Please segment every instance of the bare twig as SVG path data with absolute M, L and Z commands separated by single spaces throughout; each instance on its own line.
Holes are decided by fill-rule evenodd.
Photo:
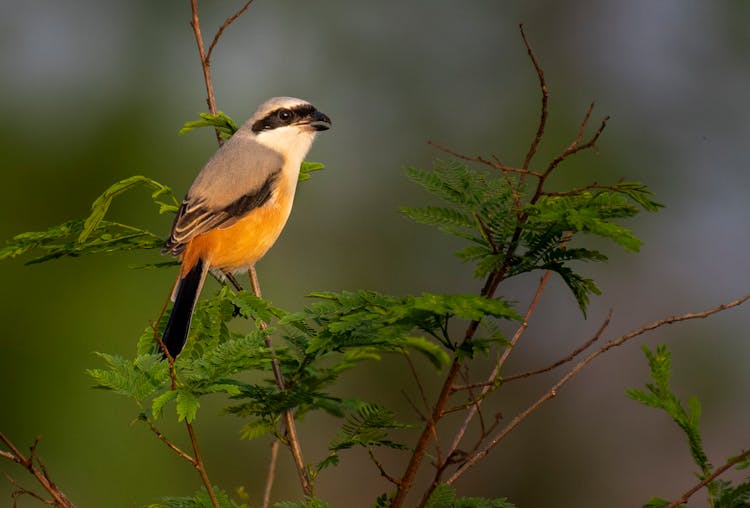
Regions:
M 594 109 L 594 103 L 592 102 L 587 110 L 584 118 L 579 127 L 579 132 L 575 139 L 570 144 L 562 153 L 554 158 L 548 165 L 543 174 L 547 176 L 562 162 L 569 157 L 581 151 L 596 147 L 596 143 L 606 126 L 610 116 L 605 116 L 602 120 L 599 127 L 588 141 L 583 142 L 583 135 Z
M 717 478 L 719 476 L 737 464 L 750 457 L 750 450 L 748 450 L 739 455 L 728 460 L 727 463 L 719 467 L 710 475 L 687 491 L 678 499 L 670 503 L 666 508 L 676 508 L 682 504 L 687 502 L 690 497 L 694 494 Z
M 280 442 L 278 439 L 273 439 L 271 446 L 267 476 L 263 495 L 262 508 L 268 508 L 270 505 L 270 501 L 272 489 L 275 479 L 276 466 Z
M 312 495 L 312 487 L 306 466 L 303 457 L 292 410 L 286 409 L 283 415 L 286 431 L 286 443 L 292 455 L 298 474 L 302 489 L 306 496 Z M 278 387 L 282 392 L 286 391 L 286 384 L 277 358 L 275 357 L 273 345 L 269 336 L 266 334 L 264 338 L 266 347 L 271 351 L 272 357 L 271 363 L 275 381 Z M 252 290 L 256 297 L 262 298 L 258 277 L 254 265 L 249 270 L 249 276 Z M 263 330 L 267 329 L 267 324 L 263 321 L 259 319 L 258 326 Z
M 186 452 L 184 451 L 166 437 L 156 426 L 150 418 L 144 417 L 142 421 L 146 422 L 149 427 L 158 439 L 164 443 L 179 456 L 184 459 L 190 463 L 194 466 L 196 465 L 196 460 Z
M 608 342 L 603 346 L 582 360 L 538 399 L 518 415 L 483 447 L 478 451 L 470 456 L 462 466 L 457 469 L 447 481 L 450 485 L 483 458 L 501 441 L 524 420 L 546 402 L 555 397 L 560 389 L 578 374 L 595 359 L 611 349 L 619 346 L 632 339 L 655 329 L 671 324 L 689 320 L 706 318 L 717 313 L 740 305 L 750 299 L 750 294 L 743 297 L 701 312 L 688 313 L 663 319 L 641 327 Z
M 75 508 L 75 506 L 51 479 L 43 463 L 36 453 L 36 448 L 41 438 L 37 437 L 34 443 L 30 448 L 29 456 L 27 457 L 0 431 L 0 439 L 10 451 L 0 451 L 0 456 L 4 457 L 22 466 L 37 479 L 38 483 L 52 496 L 52 500 L 44 500 L 44 503 L 61 508 Z M 32 493 L 26 489 L 21 488 L 18 495 L 25 494 L 32 495 L 38 499 L 42 499 L 41 496 Z M 11 481 L 15 485 L 15 481 Z
M 249 0 L 236 12 L 228 18 L 224 22 L 217 31 L 210 45 L 205 57 L 208 63 L 210 62 L 211 56 L 215 47 L 223 33 L 225 29 L 235 21 L 249 8 L 253 1 L 254 0 Z
M 501 370 L 508 355 L 525 331 L 528 326 L 528 322 L 536 307 L 549 279 L 551 272 L 547 271 L 540 279 L 537 289 L 527 309 L 522 321 L 508 345 L 488 377 L 486 382 L 481 384 L 481 390 L 479 395 L 475 399 L 471 407 L 467 407 L 468 411 L 461 426 L 459 428 L 448 451 L 448 457 L 452 457 L 460 445 L 472 421 L 479 411 L 483 399 L 490 391 L 495 384 L 500 374 Z M 444 468 L 439 468 L 433 480 L 433 485 L 439 484 Z M 432 488 L 426 496 L 427 499 L 432 490 Z M 487 436 L 482 435 L 482 439 Z
M 372 448 L 368 448 L 368 453 L 372 461 L 378 469 L 382 477 L 391 483 L 395 485 L 399 485 L 399 480 L 395 478 L 386 472 L 382 464 L 378 461 L 373 452 Z
M 203 73 L 205 86 L 207 93 L 207 105 L 211 114 L 216 115 L 217 111 L 211 75 L 210 61 L 205 52 L 204 43 L 201 31 L 199 14 L 197 0 L 191 0 L 191 6 L 192 16 L 191 23 L 196 41 Z M 218 144 L 222 144 L 218 129 L 216 131 Z
M 510 173 L 517 173 L 523 175 L 529 175 L 541 178 L 542 174 L 528 169 L 511 167 L 501 163 L 496 156 L 494 162 L 479 156 L 467 156 L 445 146 L 439 144 L 429 140 L 427 143 L 441 151 L 442 151 L 458 158 L 470 162 L 475 162 L 483 164 L 495 169 Z
M 219 503 L 214 491 L 213 486 L 207 474 L 203 460 L 200 451 L 194 428 L 192 424 L 186 420 L 186 425 L 190 439 L 194 454 L 194 467 L 198 472 L 205 487 L 212 503 L 215 508 L 220 508 Z
M 543 368 L 518 374 L 503 377 L 502 382 L 505 383 L 511 381 L 534 376 L 550 371 L 562 365 L 571 361 L 591 346 L 595 342 L 599 339 L 611 321 L 612 313 L 611 309 L 605 320 L 594 335 L 568 355 L 549 365 Z
M 541 92 L 541 106 L 540 119 L 537 130 L 527 153 L 522 167 L 528 171 L 532 159 L 536 153 L 542 138 L 543 138 L 548 116 L 549 91 L 545 80 L 543 71 L 537 60 L 535 55 L 527 39 L 524 29 L 523 24 L 519 24 L 519 28 L 523 42 L 526 48 L 529 57 L 532 62 L 538 78 Z

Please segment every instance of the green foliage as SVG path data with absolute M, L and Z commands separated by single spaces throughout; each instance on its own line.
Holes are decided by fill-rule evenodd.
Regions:
M 307 497 L 304 502 L 281 502 L 274 505 L 278 508 L 330 508 L 329 504 L 322 500 L 314 497 Z
M 229 139 L 239 128 L 232 118 L 227 115 L 222 111 L 218 111 L 216 115 L 208 113 L 199 113 L 200 120 L 185 122 L 178 134 L 183 135 L 196 129 L 206 127 L 211 127 L 215 129 L 223 139 Z
M 594 281 L 574 271 L 570 264 L 574 261 L 606 261 L 606 255 L 599 251 L 583 248 L 571 248 L 567 246 L 578 234 L 589 234 L 609 239 L 629 251 L 638 251 L 642 242 L 615 221 L 632 217 L 641 210 L 657 211 L 662 205 L 651 198 L 652 194 L 643 184 L 632 182 L 622 182 L 609 186 L 594 185 L 562 193 L 545 193 L 541 185 L 530 193 L 518 178 L 475 170 L 459 162 L 438 161 L 431 172 L 408 167 L 408 176 L 435 196 L 448 203 L 447 207 L 429 206 L 418 208 L 402 208 L 403 213 L 418 222 L 435 226 L 443 231 L 469 241 L 468 245 L 456 252 L 458 258 L 475 265 L 475 277 L 485 277 L 496 274 L 506 278 L 536 270 L 551 270 L 559 274 L 570 289 L 584 314 L 591 294 L 601 294 Z
M 476 498 L 457 498 L 455 491 L 450 485 L 445 484 L 441 484 L 436 487 L 425 505 L 425 508 L 515 508 L 514 504 L 508 502 L 506 498 L 498 499 Z
M 664 344 L 657 346 L 656 351 L 652 352 L 645 344 L 642 349 L 647 358 L 653 382 L 646 385 L 646 390 L 632 389 L 626 392 L 629 397 L 645 405 L 664 410 L 684 432 L 688 440 L 690 451 L 694 461 L 699 466 L 703 478 L 710 474 L 712 467 L 703 449 L 699 427 L 701 412 L 700 401 L 695 397 L 689 398 L 687 410 L 682 404 L 678 397 L 670 390 L 671 366 L 670 353 Z
M 338 451 L 355 447 L 386 447 L 400 449 L 405 449 L 405 446 L 388 439 L 385 430 L 410 428 L 412 426 L 395 421 L 395 414 L 391 411 L 373 404 L 366 404 L 359 408 L 355 414 L 349 416 L 343 425 L 339 435 L 331 442 L 330 450 Z
M 168 368 L 165 362 L 161 361 L 161 356 L 153 354 L 137 356 L 134 360 L 130 361 L 118 356 L 101 353 L 96 354 L 105 361 L 107 369 L 91 369 L 86 372 L 93 378 L 96 388 L 107 389 L 131 398 L 139 403 L 151 396 L 169 379 Z
M 149 178 L 141 176 L 134 176 L 115 183 L 107 189 L 92 204 L 90 216 L 83 220 L 71 220 L 50 228 L 45 231 L 23 233 L 16 236 L 0 251 L 0 259 L 13 258 L 33 250 L 41 251 L 41 255 L 30 260 L 27 264 L 38 263 L 67 256 L 74 257 L 85 255 L 123 251 L 161 249 L 165 241 L 160 236 L 141 228 L 110 221 L 104 219 L 114 198 L 137 187 L 146 187 L 152 189 L 151 199 L 159 208 L 159 213 L 176 211 L 178 204 L 169 188 Z
M 651 351 L 645 344 L 642 349 L 647 358 L 653 383 L 646 384 L 646 390 L 634 389 L 625 391 L 629 397 L 647 406 L 664 410 L 677 424 L 686 435 L 692 458 L 701 471 L 696 475 L 703 481 L 712 474 L 712 467 L 703 448 L 699 427 L 701 408 L 699 400 L 694 397 L 689 398 L 687 410 L 670 388 L 671 368 L 671 356 L 665 345 L 657 345 L 656 351 Z M 714 479 L 706 484 L 709 496 L 709 503 L 712 508 L 743 508 L 750 507 L 750 479 L 735 486 L 731 482 Z M 667 500 L 654 497 L 643 508 L 662 508 L 670 504 Z M 745 469 L 750 463 L 746 460 L 734 465 L 738 469 Z
M 205 488 L 201 488 L 193 497 L 165 497 L 158 503 L 149 504 L 147 508 L 215 508 Z M 220 508 L 246 508 L 246 505 L 237 503 L 230 498 L 227 493 L 214 486 L 214 491 Z

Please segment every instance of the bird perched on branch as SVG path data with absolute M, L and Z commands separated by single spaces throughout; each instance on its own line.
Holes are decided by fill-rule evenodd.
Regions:
M 266 101 L 209 160 L 195 179 L 179 209 L 163 251 L 180 257 L 181 266 L 172 297 L 174 304 L 162 340 L 171 357 L 177 357 L 186 341 L 194 308 L 208 272 L 215 271 L 229 274 L 252 267 L 274 244 L 290 215 L 301 165 L 317 133 L 331 127 L 331 119 L 304 100 L 279 96 Z

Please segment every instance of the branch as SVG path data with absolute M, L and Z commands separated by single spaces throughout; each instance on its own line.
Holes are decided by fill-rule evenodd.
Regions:
M 160 440 L 164 443 L 179 456 L 190 463 L 194 466 L 196 465 L 196 460 L 191 456 L 176 445 L 163 434 L 156 426 L 150 418 L 143 416 L 142 421 L 146 422 L 149 427 L 159 440 Z
M 210 498 L 214 508 L 220 508 L 220 505 L 214 491 L 213 486 L 208 476 L 204 465 L 195 434 L 194 426 L 186 420 L 186 425 L 190 439 L 194 454 L 194 466 L 198 472 Z
M 223 34 L 224 30 L 243 14 L 250 6 L 254 0 L 250 0 L 242 7 L 230 17 L 225 20 L 225 21 L 218 30 L 213 39 L 210 45 L 207 53 L 205 57 L 207 62 L 209 62 L 213 51 L 220 38 Z
M 432 141 L 428 141 L 428 144 L 444 152 L 463 160 L 480 163 L 499 170 L 510 173 L 517 173 L 523 175 L 529 175 L 537 177 L 543 176 L 542 174 L 525 168 L 515 168 L 501 163 L 497 157 L 493 157 L 495 161 L 491 161 L 480 156 L 469 156 L 462 154 L 447 147 L 439 144 Z
M 710 475 L 687 491 L 678 499 L 670 503 L 666 508 L 676 508 L 682 504 L 687 502 L 690 497 L 702 488 L 709 484 L 720 475 L 731 468 L 735 465 L 749 457 L 750 457 L 750 450 L 748 450 L 739 455 L 728 460 L 727 463 L 719 467 Z
M 525 410 L 520 413 L 489 442 L 480 450 L 467 459 L 465 463 L 455 471 L 446 483 L 451 484 L 483 458 L 519 424 L 546 402 L 555 397 L 558 391 L 593 361 L 598 357 L 611 349 L 617 347 L 634 338 L 661 327 L 675 323 L 689 320 L 706 318 L 717 313 L 740 305 L 750 299 L 750 294 L 743 297 L 701 312 L 683 314 L 666 318 L 641 327 L 608 342 L 581 361 L 564 376 L 551 388 Z
M 271 450 L 268 467 L 266 482 L 264 490 L 263 499 L 261 507 L 266 508 L 270 507 L 270 500 L 272 488 L 275 478 L 276 463 L 277 461 L 280 442 L 278 439 L 273 439 L 271 446 Z
M 376 458 L 372 449 L 373 448 L 368 448 L 368 452 L 371 460 L 375 464 L 379 471 L 382 477 L 391 483 L 395 485 L 399 485 L 399 480 L 393 477 L 386 472 L 383 466 Z
M 597 331 L 594 336 L 589 339 L 575 350 L 565 357 L 543 368 L 519 374 L 508 376 L 502 379 L 503 383 L 524 378 L 530 377 L 550 371 L 562 365 L 571 361 L 580 354 L 591 346 L 595 342 L 599 339 L 611 321 L 612 311 L 610 310 L 605 320 Z
M 27 458 L 20 451 L 1 431 L 0 434 L 0 440 L 9 448 L 10 452 L 0 451 L 0 456 L 4 457 L 22 466 L 34 476 L 42 487 L 53 497 L 51 501 L 43 501 L 46 503 L 61 508 L 75 508 L 75 506 L 51 479 L 42 461 L 36 454 L 36 449 L 41 437 L 37 437 L 34 443 L 30 448 L 30 453 Z M 41 497 L 25 489 L 21 488 L 20 493 L 24 493 L 32 495 L 40 500 Z M 14 480 L 10 483 L 17 485 Z M 34 465 L 35 460 L 39 466 Z
M 312 488 L 307 469 L 305 465 L 299 440 L 296 431 L 296 427 L 293 413 L 291 409 L 286 409 L 283 415 L 286 429 L 287 445 L 293 457 L 299 478 L 303 491 L 306 496 L 312 496 Z M 276 384 L 280 391 L 285 392 L 286 388 L 285 382 L 278 359 L 275 357 L 273 345 L 269 336 L 266 334 L 264 338 L 266 346 L 272 354 L 271 364 Z M 262 298 L 262 296 L 256 271 L 253 265 L 248 271 L 253 292 L 256 297 Z M 258 326 L 263 330 L 267 329 L 267 324 L 263 321 L 259 321 Z
M 596 142 L 604 130 L 609 119 L 609 116 L 604 117 L 599 127 L 591 138 L 583 144 L 579 144 L 583 141 L 583 135 L 594 109 L 595 104 L 592 102 L 587 110 L 583 120 L 579 127 L 579 132 L 577 136 L 565 150 L 551 161 L 543 174 L 547 176 L 562 162 L 569 157 L 579 152 L 596 146 Z
M 524 160 L 523 168 L 528 170 L 532 159 L 535 155 L 544 133 L 548 116 L 549 91 L 545 80 L 543 71 L 537 60 L 535 55 L 526 37 L 523 24 L 519 24 L 519 28 L 523 42 L 527 50 L 528 55 L 531 60 L 538 77 L 541 94 L 541 108 L 540 119 L 537 131 Z
M 203 73 L 205 86 L 207 93 L 207 103 L 209 111 L 212 115 L 216 115 L 217 111 L 211 75 L 210 61 L 205 52 L 203 38 L 201 32 L 197 0 L 191 0 L 191 4 L 192 18 L 191 23 L 196 41 Z M 218 129 L 216 131 L 218 143 L 221 144 L 221 140 Z

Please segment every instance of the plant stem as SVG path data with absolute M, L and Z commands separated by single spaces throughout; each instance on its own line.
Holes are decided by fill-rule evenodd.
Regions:
M 283 415 L 286 431 L 287 441 L 287 445 L 292 455 L 296 467 L 303 492 L 307 496 L 312 496 L 312 487 L 304 461 L 300 444 L 296 431 L 296 427 L 292 410 L 286 409 Z M 275 357 L 273 345 L 268 334 L 265 337 L 265 344 L 272 353 L 272 358 L 271 363 L 274 376 L 277 386 L 282 392 L 286 391 L 286 384 L 277 358 Z M 249 274 L 252 290 L 256 297 L 262 298 L 262 296 L 256 271 L 254 266 L 249 269 Z M 263 321 L 259 321 L 258 326 L 263 330 L 267 329 L 267 324 Z

